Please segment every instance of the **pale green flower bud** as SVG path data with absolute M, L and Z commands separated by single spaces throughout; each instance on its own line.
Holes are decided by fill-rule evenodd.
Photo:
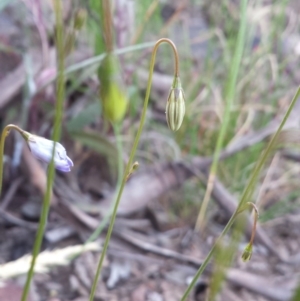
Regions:
M 85 9 L 81 8 L 77 10 L 74 18 L 74 29 L 76 30 L 80 30 L 83 26 L 86 20 L 87 16 L 87 11 Z
M 100 98 L 102 105 L 104 116 L 109 119 L 113 123 L 122 120 L 126 112 L 127 104 L 127 99 L 123 87 L 122 82 L 119 71 L 117 59 L 113 54 L 107 54 L 107 55 L 102 62 L 98 70 L 98 76 L 100 83 Z
M 252 245 L 250 242 L 245 248 L 242 255 L 242 260 L 245 262 L 250 260 L 252 255 Z
M 176 131 L 179 129 L 182 123 L 184 117 L 185 111 L 185 97 L 184 92 L 182 88 L 181 83 L 179 76 L 175 76 L 172 86 L 170 90 L 166 107 L 166 117 L 168 125 L 171 130 Z
M 138 169 L 139 165 L 139 164 L 136 160 L 136 163 L 135 161 L 131 168 L 126 178 L 126 182 L 129 178 L 129 176 L 130 178 L 132 174 Z

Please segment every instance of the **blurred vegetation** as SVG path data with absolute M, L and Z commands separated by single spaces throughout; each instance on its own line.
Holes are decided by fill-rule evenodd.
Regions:
M 169 142 L 158 145 L 159 149 L 151 143 L 143 142 L 138 153 L 140 160 L 147 162 L 172 160 L 173 142 L 182 152 L 182 156 L 186 161 L 191 156 L 211 156 L 214 152 L 217 138 L 222 125 L 222 118 L 225 107 L 224 94 L 231 64 L 240 21 L 239 1 L 202 1 L 198 0 L 181 2 L 147 0 L 131 2 L 115 1 L 113 9 L 114 21 L 113 41 L 115 50 L 126 49 L 118 58 L 120 62 L 120 76 L 125 85 L 129 101 L 121 135 L 127 151 L 137 127 L 144 94 L 145 80 L 141 79 L 140 71 L 148 71 L 150 46 L 139 50 L 139 44 L 152 42 L 162 36 L 170 37 L 177 44 L 180 55 L 181 76 L 186 96 L 186 116 L 182 127 L 176 134 L 170 133 L 163 118 L 167 91 L 163 92 L 164 87 L 154 86 L 144 134 L 158 132 Z M 244 134 L 261 129 L 281 114 L 291 97 L 297 83 L 299 64 L 293 40 L 299 31 L 299 26 L 294 20 L 293 2 L 285 0 L 264 2 L 252 0 L 248 2 L 246 43 L 238 76 L 233 106 L 223 146 L 229 145 Z M 103 55 L 106 50 L 105 34 L 101 17 L 101 7 L 98 0 L 82 1 L 77 0 L 64 17 L 66 31 L 73 26 L 76 13 L 80 7 L 88 12 L 85 25 L 76 35 L 73 48 L 68 57 L 68 69 L 76 65 L 77 71 L 67 72 L 66 93 L 65 129 L 74 140 L 82 139 L 83 129 L 87 127 L 100 130 L 99 138 L 112 139 L 108 126 L 98 114 L 103 111 L 98 102 L 98 83 L 94 76 L 102 58 L 86 66 L 74 63 L 73 55 L 78 52 L 86 53 L 92 56 Z M 218 176 L 233 193 L 240 194 L 252 169 L 265 144 L 263 141 L 218 163 Z M 198 208 L 204 192 L 202 185 L 186 183 L 172 203 L 176 212 L 185 216 L 193 215 L 194 210 Z M 157 54 L 156 73 L 171 75 L 173 64 L 168 47 L 162 47 Z M 43 129 L 48 128 L 53 116 L 52 104 L 48 102 L 40 102 L 37 111 L 43 120 Z M 16 118 L 17 112 L 12 106 L 5 114 L 4 123 L 8 123 Z M 289 203 L 291 191 L 282 195 L 282 199 Z M 109 147 L 99 152 L 106 157 L 111 153 Z M 9 1 L 1 1 L 1 11 L 7 7 Z M 284 172 L 291 166 L 287 164 L 280 172 Z M 177 206 L 182 206 L 187 208 L 179 212 Z M 24 101 L 28 98 L 28 94 L 24 93 Z M 26 32 L 31 34 L 27 25 Z M 28 118 L 23 117 L 25 124 Z M 2 47 L 4 51 L 12 51 Z M 92 142 L 84 142 L 90 146 Z
M 228 0 L 158 1 L 154 0 L 134 1 L 114 1 L 112 13 L 113 31 L 109 32 L 100 0 L 81 1 L 77 0 L 64 13 L 66 70 L 66 91 L 63 126 L 64 138 L 74 141 L 74 156 L 87 148 L 107 159 L 110 177 L 116 185 L 118 178 L 118 151 L 115 143 L 118 139 L 123 142 L 124 154 L 128 154 L 137 130 L 145 93 L 146 81 L 143 75 L 148 72 L 151 48 L 158 38 L 169 37 L 177 45 L 180 57 L 180 72 L 186 98 L 186 115 L 182 126 L 178 132 L 172 133 L 168 128 L 165 119 L 165 106 L 169 89 L 161 77 L 172 83 L 173 61 L 169 47 L 160 47 L 155 66 L 156 82 L 153 87 L 144 130 L 137 154 L 138 161 L 144 165 L 181 159 L 188 161 L 193 156 L 213 156 L 219 135 L 224 123 L 230 77 L 241 19 L 240 10 L 240 1 Z M 273 120 L 278 120 L 286 110 L 299 82 L 299 22 L 295 21 L 297 17 L 296 1 L 278 0 L 263 1 L 249 0 L 246 13 L 247 27 L 243 54 L 238 69 L 237 81 L 233 88 L 233 103 L 222 146 L 230 146 L 242 136 L 263 129 Z M 267 222 L 275 218 L 299 209 L 299 190 L 297 186 L 300 170 L 287 160 L 278 160 L 267 183 L 263 181 L 274 161 L 271 157 L 263 172 L 254 194 L 254 198 L 260 197 L 260 222 Z M 40 99 L 48 98 L 41 86 L 39 91 L 32 89 L 32 63 L 15 45 L 9 48 L 1 44 L 1 51 L 19 56 L 25 61 L 27 75 L 21 114 L 14 106 L 8 107 L 2 119 L 5 124 L 15 121 L 21 115 L 22 126 L 27 126 L 42 135 L 50 131 L 54 113 L 54 99 L 38 102 L 33 98 L 41 93 Z M 218 161 L 217 175 L 225 186 L 235 195 L 241 195 L 257 161 L 268 141 L 262 141 L 224 160 Z M 171 192 L 170 197 L 160 200 L 176 224 L 194 225 L 206 188 L 196 179 L 192 179 L 175 192 Z M 96 75 L 99 70 L 100 81 L 104 82 L 106 77 L 117 82 L 128 99 L 126 115 L 123 104 L 121 117 L 115 118 L 104 116 L 108 112 L 104 101 L 99 102 L 99 97 L 104 98 L 104 94 L 99 93 L 99 80 Z M 114 58 L 117 67 L 110 75 L 108 68 L 99 68 L 108 54 Z M 34 38 L 31 26 L 25 25 L 25 38 L 23 48 L 29 47 Z M 208 211 L 209 216 L 214 214 L 215 205 L 210 201 Z M 79 10 L 84 13 L 85 23 L 77 20 Z M 0 5 L 1 12 L 11 1 L 1 0 Z M 118 123 L 120 132 L 116 132 L 110 121 Z M 49 39 L 55 41 L 55 29 Z M 221 250 L 219 260 L 224 262 Z M 75 56 L 83 57 L 79 63 Z M 216 292 L 221 281 L 217 280 Z M 226 262 L 233 259 L 226 258 Z

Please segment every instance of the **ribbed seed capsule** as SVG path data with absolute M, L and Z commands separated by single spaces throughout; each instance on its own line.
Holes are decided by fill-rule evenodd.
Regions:
M 185 113 L 185 99 L 184 92 L 182 88 L 180 79 L 177 75 L 174 79 L 172 86 L 170 90 L 166 107 L 166 117 L 169 128 L 173 131 L 177 131 L 180 127 L 182 123 Z

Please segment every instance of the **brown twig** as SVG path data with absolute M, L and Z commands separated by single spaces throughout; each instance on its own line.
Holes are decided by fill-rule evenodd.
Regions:
M 185 255 L 183 255 L 179 253 L 172 250 L 157 246 L 146 241 L 147 238 L 145 236 L 145 240 L 142 240 L 138 239 L 136 234 L 132 231 L 122 229 L 118 229 L 115 233 L 117 236 L 121 238 L 127 242 L 144 251 L 148 252 L 169 258 L 177 260 L 181 262 L 188 263 L 192 264 L 198 267 L 200 266 L 202 262 L 200 259 Z
M 9 204 L 15 194 L 17 190 L 24 180 L 24 178 L 23 177 L 19 177 L 13 181 L 3 199 L 2 203 L 0 204 L 0 208 L 1 210 L 5 210 Z
M 36 230 L 37 228 L 37 224 L 30 222 L 25 221 L 7 212 L 2 209 L 0 209 L 0 216 L 5 220 L 11 224 L 14 225 L 24 228 L 26 228 L 32 230 Z

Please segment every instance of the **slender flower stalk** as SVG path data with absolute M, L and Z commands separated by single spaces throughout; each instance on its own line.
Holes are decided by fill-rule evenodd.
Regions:
M 63 29 L 62 6 L 62 0 L 53 0 L 53 4 L 56 21 L 56 38 L 57 60 L 57 67 L 58 73 L 56 85 L 57 99 L 55 109 L 55 116 L 53 134 L 52 139 L 56 142 L 59 140 L 61 133 L 61 127 L 65 89 L 64 66 L 64 40 Z M 45 193 L 42 207 L 41 216 L 33 248 L 31 265 L 27 277 L 23 292 L 21 301 L 27 301 L 27 297 L 29 292 L 31 282 L 34 272 L 34 268 L 38 254 L 39 254 L 46 225 L 47 222 L 54 178 L 54 161 L 57 143 L 55 142 L 52 152 L 52 159 L 48 167 L 47 182 L 46 193 Z
M 129 159 L 126 166 L 122 182 L 120 187 L 112 214 L 109 226 L 100 259 L 98 265 L 95 277 L 93 283 L 89 299 L 89 301 L 93 301 L 97 285 L 108 246 L 113 229 L 117 213 L 117 211 L 121 198 L 124 188 L 126 182 L 131 170 L 133 167 L 133 162 L 136 151 L 140 138 L 141 134 L 145 121 L 146 114 L 150 93 L 155 60 L 157 51 L 160 44 L 164 43 L 168 43 L 172 48 L 174 54 L 175 60 L 175 72 L 174 77 L 179 77 L 179 58 L 177 50 L 175 44 L 170 40 L 166 38 L 162 38 L 156 42 L 153 49 L 150 64 L 149 75 L 147 85 L 143 109 L 138 130 L 131 150 Z
M 266 150 L 262 154 L 256 165 L 247 185 L 241 197 L 240 203 L 238 205 L 235 211 L 220 235 L 204 260 L 202 264 L 196 273 L 180 301 L 185 301 L 195 285 L 198 279 L 201 275 L 215 252 L 218 245 L 229 230 L 235 221 L 236 217 L 249 199 L 251 198 L 253 189 L 262 168 L 277 142 L 277 139 L 291 112 L 296 102 L 300 96 L 300 86 L 299 86 L 296 93 L 293 98 L 289 107 L 281 122 L 279 127 L 267 146 Z

